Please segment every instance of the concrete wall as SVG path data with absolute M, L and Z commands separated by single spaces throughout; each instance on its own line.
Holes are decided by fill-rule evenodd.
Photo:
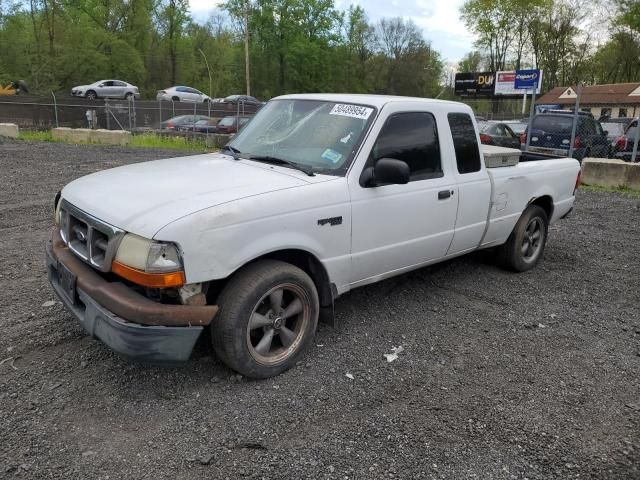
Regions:
M 234 136 L 229 134 L 213 134 L 206 137 L 206 143 L 207 147 L 211 147 L 220 148 L 224 147 L 230 140 Z
M 126 131 L 112 130 L 73 129 L 65 127 L 52 128 L 52 136 L 54 140 L 59 140 L 74 143 L 93 143 L 117 145 L 128 145 L 131 141 L 131 133 Z
M 640 163 L 630 163 L 615 159 L 584 158 L 582 164 L 582 184 L 610 187 L 625 187 L 640 190 Z
M 17 125 L 16 124 L 8 123 L 0 123 L 0 136 L 15 138 L 17 138 L 19 133 L 19 129 Z

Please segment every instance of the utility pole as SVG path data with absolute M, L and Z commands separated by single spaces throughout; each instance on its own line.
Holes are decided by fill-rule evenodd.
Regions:
M 212 96 L 212 78 L 210 68 L 205 54 L 201 48 L 198 48 L 199 52 L 201 53 L 203 57 L 208 71 L 209 83 L 209 91 L 208 93 L 210 98 L 214 98 Z
M 246 94 L 247 96 L 251 95 L 250 90 L 250 70 L 249 47 L 249 30 L 248 26 L 249 10 L 249 2 L 248 0 L 245 2 L 244 23 L 245 37 L 244 41 L 245 45 L 245 65 L 246 87 Z

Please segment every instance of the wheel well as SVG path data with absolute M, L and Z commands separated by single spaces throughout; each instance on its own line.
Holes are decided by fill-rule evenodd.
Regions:
M 312 254 L 304 250 L 292 249 L 288 249 L 269 253 L 255 260 L 267 258 L 278 260 L 294 265 L 307 273 L 313 280 L 318 292 L 321 307 L 331 306 L 333 302 L 333 295 L 331 285 L 326 270 L 320 261 Z
M 550 221 L 553 213 L 553 201 L 551 197 L 546 195 L 536 198 L 529 202 L 529 205 L 536 205 L 540 207 L 544 210 L 547 216 Z
M 172 99 L 174 101 L 179 102 L 180 100 L 181 99 L 177 96 L 173 96 Z
M 321 307 L 333 306 L 334 292 L 335 288 L 331 285 L 327 271 L 320 261 L 312 254 L 304 250 L 294 249 L 287 249 L 269 253 L 254 259 L 250 263 L 264 259 L 270 259 L 279 260 L 293 265 L 299 268 L 309 275 L 313 281 L 318 292 Z M 208 291 L 207 295 L 210 301 L 216 298 L 226 283 L 228 279 L 209 282 Z

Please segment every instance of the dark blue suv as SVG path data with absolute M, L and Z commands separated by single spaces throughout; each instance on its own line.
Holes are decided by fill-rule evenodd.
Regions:
M 532 123 L 530 146 L 528 150 L 532 151 L 561 156 L 568 156 L 571 139 L 574 111 L 558 111 L 535 114 Z M 579 112 L 576 130 L 573 157 L 580 161 L 586 157 L 609 157 L 611 150 L 611 143 L 601 125 L 589 112 Z

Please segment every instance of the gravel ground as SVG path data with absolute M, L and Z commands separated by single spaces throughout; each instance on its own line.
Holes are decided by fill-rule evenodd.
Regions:
M 160 368 L 130 364 L 87 336 L 56 299 L 45 278 L 43 247 L 52 222 L 52 201 L 56 190 L 75 177 L 125 163 L 177 155 L 167 151 L 0 141 L 0 234 L 3 256 L 0 278 L 0 478 L 111 478 L 116 479 L 276 478 L 280 479 L 459 478 L 497 479 L 640 478 L 640 309 L 638 304 L 640 200 L 614 194 L 580 192 L 575 215 L 553 227 L 543 262 L 531 272 L 513 275 L 494 267 L 490 254 L 478 253 L 350 292 L 337 301 L 338 331 L 321 325 L 314 346 L 298 367 L 272 380 L 250 381 L 235 375 L 202 347 L 183 368 Z M 383 355 L 400 344 L 405 350 L 390 364 Z

